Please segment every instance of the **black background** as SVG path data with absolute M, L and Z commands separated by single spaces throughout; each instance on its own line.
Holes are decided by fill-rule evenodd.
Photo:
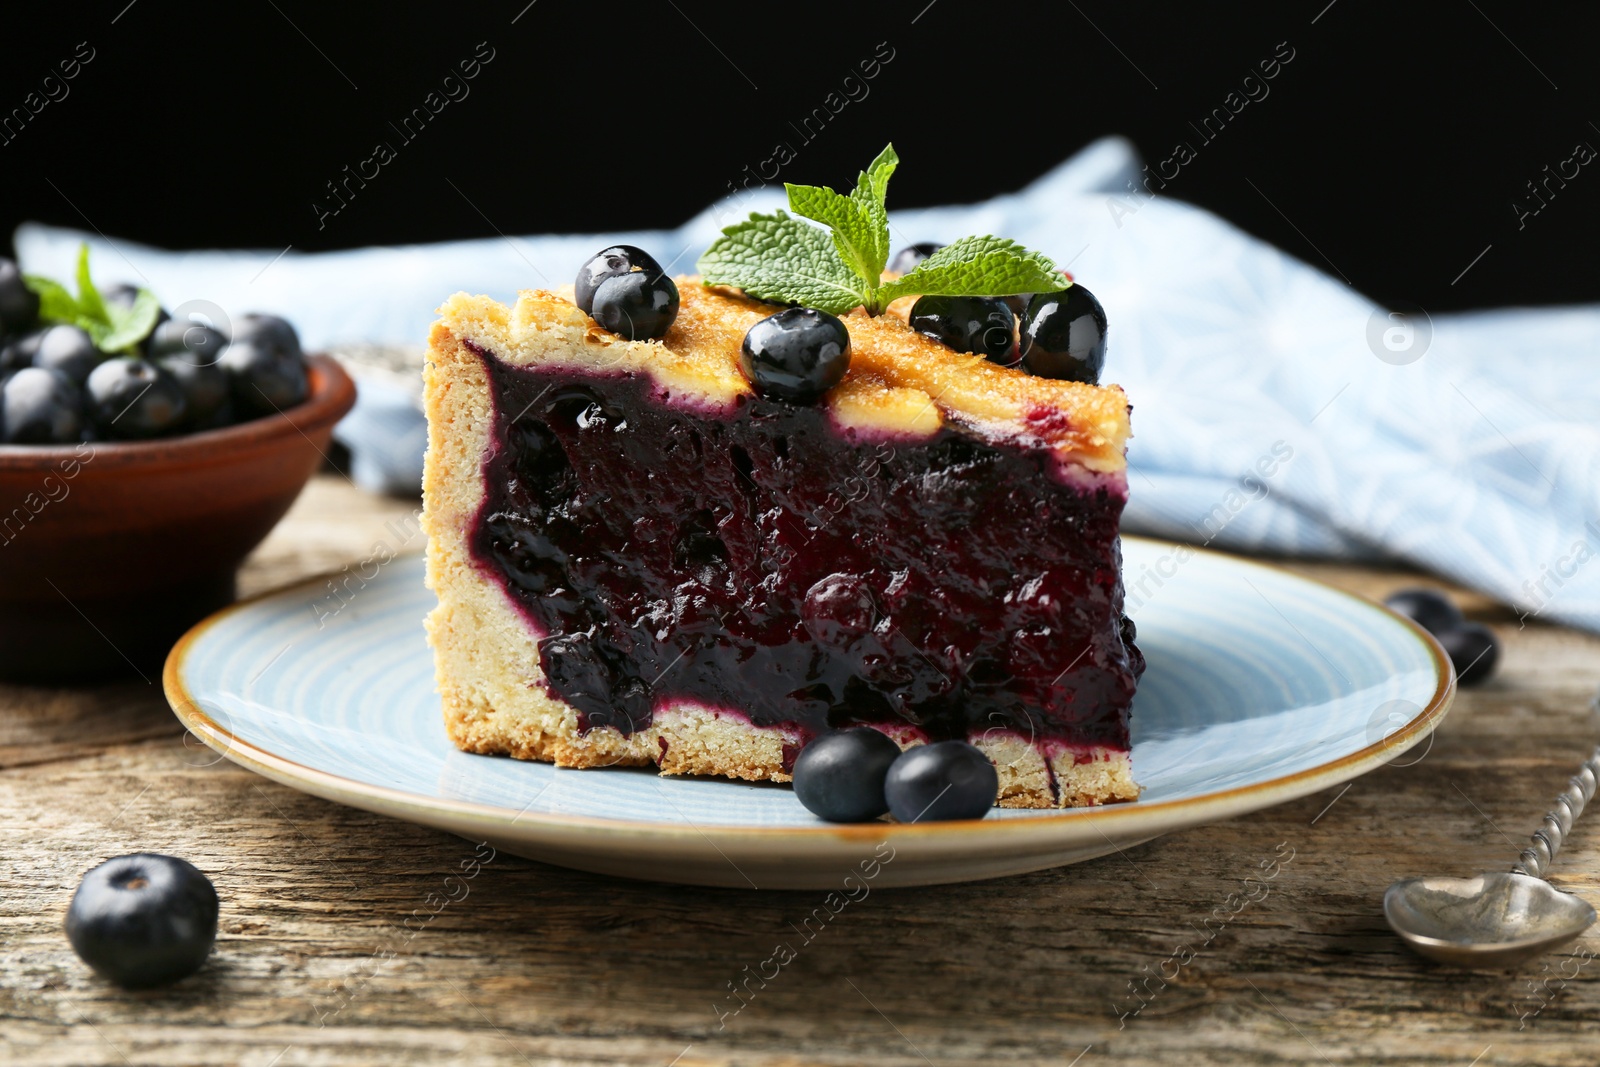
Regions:
M 895 52 L 861 101 L 849 104 L 780 176 L 789 180 L 841 186 L 891 138 L 904 161 L 890 196 L 897 208 L 975 199 L 1021 186 L 1099 135 L 1122 132 L 1158 161 L 1283 41 L 1296 58 L 1165 191 L 1210 209 L 1383 301 L 1411 301 L 1430 309 L 1600 300 L 1593 254 L 1600 231 L 1600 165 L 1588 166 L 1520 229 L 1511 203 L 1583 141 L 1600 148 L 1593 5 L 1470 0 L 1420 4 L 1350 0 L 1237 4 L 989 3 L 955 0 L 720 6 L 681 0 L 410 5 L 257 0 L 211 6 L 116 0 L 105 4 L 16 5 L 0 43 L 0 114 L 16 107 L 85 40 L 96 58 L 0 152 L 0 234 L 29 218 L 177 248 L 236 245 L 307 250 L 491 235 L 675 225 L 720 195 L 828 94 L 884 41 Z M 495 59 L 412 143 L 401 145 L 390 129 L 484 41 Z M 397 157 L 321 230 L 311 203 L 383 138 L 400 148 Z

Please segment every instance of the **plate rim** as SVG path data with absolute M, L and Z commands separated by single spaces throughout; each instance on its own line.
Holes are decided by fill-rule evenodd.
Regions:
M 1283 567 L 1211 549 L 1151 537 L 1124 535 L 1120 540 L 1177 548 L 1315 587 L 1400 624 L 1428 653 L 1434 669 L 1435 690 L 1417 716 L 1398 731 L 1346 755 L 1290 774 L 1214 792 L 1146 804 L 1108 804 L 1065 809 L 1010 819 L 978 819 L 909 824 L 882 822 L 804 826 L 750 826 L 641 821 L 575 814 L 518 812 L 508 807 L 437 797 L 360 781 L 291 760 L 238 737 L 211 718 L 190 693 L 181 676 L 186 659 L 200 638 L 218 623 L 267 599 L 283 596 L 303 587 L 317 587 L 342 571 L 329 571 L 242 598 L 196 623 L 176 642 L 162 666 L 163 691 L 170 707 L 184 727 L 230 761 L 291 787 L 318 785 L 317 795 L 383 814 L 399 807 L 419 815 L 450 815 L 501 830 L 527 816 L 529 829 L 662 837 L 749 839 L 756 841 L 926 839 L 966 838 L 973 833 L 1025 835 L 1084 825 L 1112 828 L 1132 836 L 1146 820 L 1166 827 L 1160 833 L 1275 805 L 1351 780 L 1396 758 L 1430 735 L 1450 709 L 1458 686 L 1453 664 L 1435 638 L 1417 623 L 1379 603 Z M 1260 798 L 1264 802 L 1239 808 L 1238 801 Z M 399 559 L 420 557 L 421 551 L 400 554 Z

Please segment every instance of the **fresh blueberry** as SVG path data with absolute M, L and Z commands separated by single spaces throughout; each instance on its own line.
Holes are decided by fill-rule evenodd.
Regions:
M 102 302 L 108 305 L 113 305 L 123 308 L 131 308 L 141 288 L 142 287 L 127 283 L 120 283 L 100 290 Z M 157 322 L 158 326 L 170 320 L 170 314 L 164 307 L 158 310 Z M 137 346 L 143 354 L 148 338 Z
M 658 339 L 664 336 L 677 317 L 680 304 L 679 292 L 673 280 L 658 270 L 639 270 L 603 279 L 594 291 L 591 314 L 601 326 L 630 340 Z
M 885 793 L 891 812 L 898 821 L 906 823 L 982 818 L 994 806 L 998 792 L 998 775 L 994 765 L 979 749 L 964 741 L 952 740 L 910 748 L 893 763 L 885 780 Z
M 105 358 L 88 333 L 76 326 L 59 325 L 48 329 L 40 339 L 32 361 L 34 366 L 61 372 L 79 386 L 83 385 L 91 373 Z
M 236 343 L 245 342 L 303 360 L 303 351 L 299 337 L 291 323 L 279 316 L 262 313 L 249 313 L 240 317 L 232 326 L 229 341 Z
M 793 768 L 793 785 L 797 798 L 813 814 L 831 822 L 863 822 L 875 819 L 890 810 L 884 787 L 889 768 L 901 754 L 899 746 L 885 735 L 870 727 L 827 732 L 810 741 L 796 759 Z
M 742 343 L 740 359 L 743 372 L 762 396 L 802 403 L 814 402 L 844 378 L 850 362 L 850 336 L 843 322 L 835 316 L 815 309 L 797 307 L 784 310 L 757 322 L 749 328 Z
M 197 363 L 195 355 L 186 351 L 152 358 L 151 362 L 170 375 L 178 384 L 184 396 L 186 412 L 185 425 L 192 428 L 211 427 L 214 417 L 229 400 L 230 388 L 227 373 L 217 363 Z
M 1399 590 L 1385 599 L 1384 604 L 1392 610 L 1412 620 L 1436 636 L 1461 625 L 1463 618 L 1462 612 L 1448 596 L 1434 589 L 1418 587 Z
M 32 328 L 37 320 L 40 304 L 38 295 L 28 288 L 16 263 L 8 258 L 0 257 L 0 334 L 20 332 Z
M 907 274 L 946 245 L 935 242 L 921 242 L 906 247 L 898 251 L 890 263 L 888 269 L 898 274 Z
M 1089 290 L 1074 283 L 1062 292 L 1036 294 L 1030 302 L 1022 320 L 1020 335 L 1021 362 L 1024 369 L 1035 376 L 1096 384 L 1106 361 L 1107 321 L 1103 308 Z
M 40 329 L 0 341 L 0 374 L 33 365 L 33 359 L 44 336 L 49 329 Z
M 219 331 L 205 324 L 170 319 L 157 325 L 146 342 L 146 355 L 152 359 L 176 355 L 195 365 L 214 365 L 228 341 Z
M 646 272 L 654 276 L 662 274 L 662 269 L 655 259 L 642 249 L 628 245 L 617 245 L 605 249 L 593 257 L 580 268 L 574 284 L 574 303 L 587 314 L 592 314 L 594 296 L 599 286 L 608 279 L 639 271 Z
M 105 361 L 89 377 L 85 390 L 92 420 L 100 433 L 109 438 L 130 439 L 150 438 L 173 432 L 179 428 L 188 412 L 183 388 L 171 374 L 141 357 L 122 356 Z
M 101 289 L 100 294 L 103 303 L 127 308 L 132 306 L 141 287 L 128 283 L 118 283 Z
M 127 988 L 145 988 L 173 983 L 200 969 L 214 945 L 220 904 L 214 886 L 202 872 L 184 860 L 156 854 L 132 854 L 108 860 L 86 873 L 71 902 L 65 923 L 68 937 L 79 958 L 104 977 Z
M 36 367 L 29 367 L 14 372 L 6 380 L 0 392 L 0 442 L 23 444 L 64 444 L 78 441 L 84 425 L 82 398 L 77 385 L 62 372 Z
M 1474 686 L 1488 679 L 1496 668 L 1499 656 L 1499 642 L 1490 628 L 1480 623 L 1464 622 L 1436 634 L 1438 641 L 1450 657 L 1461 686 Z
M 309 396 L 309 381 L 303 359 L 297 351 L 291 352 L 275 344 L 270 336 L 263 336 L 258 340 L 245 341 L 235 340 L 223 350 L 219 364 L 228 376 L 231 396 L 236 408 L 252 417 L 286 410 L 303 402 Z
M 932 338 L 959 352 L 975 353 L 1001 365 L 1013 365 L 1016 360 L 1015 317 L 1003 299 L 980 297 L 922 296 L 913 305 L 909 319 L 910 326 L 916 331 Z

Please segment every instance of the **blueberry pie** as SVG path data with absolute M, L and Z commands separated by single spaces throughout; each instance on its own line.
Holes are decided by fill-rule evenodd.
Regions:
M 523 291 L 513 306 L 461 293 L 446 301 L 431 335 L 425 394 L 430 433 L 425 480 L 428 582 L 440 601 L 427 622 L 449 737 L 463 750 L 583 767 L 655 765 L 664 773 L 786 781 L 804 744 L 831 728 L 867 724 L 902 745 L 969 739 L 997 765 L 1001 806 L 1053 809 L 1136 798 L 1129 757 L 1129 710 L 1144 663 L 1123 610 L 1118 523 L 1126 498 L 1127 401 L 1120 387 L 1029 374 L 1021 345 L 1014 361 L 961 351 L 909 326 L 910 298 L 881 313 L 796 314 L 691 277 L 671 279 L 620 245 L 572 291 Z

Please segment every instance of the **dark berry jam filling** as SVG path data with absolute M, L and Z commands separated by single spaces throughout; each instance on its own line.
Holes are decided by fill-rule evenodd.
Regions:
M 582 730 L 611 726 L 627 734 L 650 725 L 655 708 L 688 703 L 737 712 L 759 726 L 789 725 L 808 735 L 853 723 L 910 723 L 934 741 L 997 730 L 1045 743 L 1128 747 L 1128 711 L 1143 662 L 1123 624 L 1118 523 L 1126 495 L 1119 485 L 1085 488 L 1059 480 L 1044 450 L 994 446 L 948 428 L 923 441 L 854 441 L 831 424 L 825 408 L 745 398 L 729 413 L 706 412 L 663 401 L 648 377 L 512 367 L 476 347 L 485 364 L 496 410 L 492 449 L 484 464 L 485 498 L 470 535 L 478 564 L 497 576 L 538 632 L 541 665 L 550 692 L 578 709 Z

